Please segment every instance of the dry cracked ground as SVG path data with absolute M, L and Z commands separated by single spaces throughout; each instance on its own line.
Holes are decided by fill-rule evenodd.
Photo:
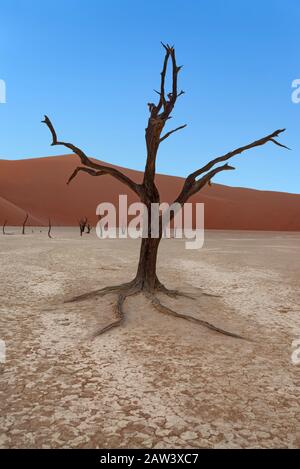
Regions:
M 109 285 L 129 280 L 135 273 L 139 244 L 139 240 L 99 240 L 94 233 L 80 237 L 76 229 L 53 229 L 53 239 L 47 239 L 46 229 L 29 229 L 25 236 L 19 235 L 20 229 L 10 228 L 11 234 L 0 238 L 1 268 L 0 338 L 6 342 L 6 362 L 0 365 L 1 407 L 0 446 L 8 448 L 64 447 L 121 448 L 136 447 L 143 448 L 300 447 L 300 366 L 292 363 L 292 341 L 300 337 L 300 233 L 207 232 L 203 250 L 185 250 L 183 240 L 163 240 L 159 255 L 159 275 L 164 284 L 193 294 L 196 299 L 160 297 L 162 301 L 178 311 L 191 314 L 250 339 L 240 340 L 224 336 L 183 320 L 169 317 L 157 312 L 142 295 L 129 298 L 125 303 L 126 318 L 125 325 L 93 340 L 93 332 L 113 319 L 114 295 L 69 304 L 64 302 L 76 295 Z

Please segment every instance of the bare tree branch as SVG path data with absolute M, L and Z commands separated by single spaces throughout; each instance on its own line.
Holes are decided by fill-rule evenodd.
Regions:
M 165 82 L 167 67 L 169 57 L 170 53 L 167 47 L 167 46 L 162 43 L 163 47 L 165 48 L 166 52 L 163 64 L 163 68 L 161 74 L 161 80 L 160 93 L 157 93 L 160 95 L 160 99 L 158 104 L 155 108 L 155 112 L 156 116 L 164 105 L 165 108 L 165 101 L 166 103 L 165 96 Z
M 280 129 L 273 132 L 273 133 L 242 147 L 240 147 L 222 156 L 216 158 L 212 160 L 207 164 L 201 168 L 197 170 L 188 177 L 195 179 L 196 177 L 212 168 L 214 165 L 227 160 L 252 148 L 264 145 L 268 142 L 272 142 L 275 143 L 274 137 L 276 137 L 281 133 L 285 131 L 285 129 Z
M 181 90 L 180 93 L 177 94 L 177 98 L 186 93 L 184 92 L 186 91 Z
M 255 147 L 261 146 L 269 142 L 274 143 L 282 147 L 287 148 L 283 145 L 275 140 L 274 141 L 274 137 L 279 137 L 277 136 L 286 130 L 284 129 L 280 129 L 273 132 L 273 133 L 242 147 L 240 147 L 222 156 L 216 158 L 212 160 L 204 166 L 189 175 L 186 179 L 183 186 L 182 190 L 176 200 L 176 201 L 182 204 L 187 201 L 189 197 L 194 194 L 201 190 L 207 183 L 209 183 L 214 176 L 221 171 L 234 169 L 233 167 L 226 164 L 210 171 L 215 165 L 221 162 L 226 161 L 233 157 L 242 153 L 245 151 Z M 200 180 L 196 180 L 197 177 L 205 173 L 206 173 Z
M 106 174 L 104 171 L 96 171 L 92 169 L 84 167 L 77 167 L 71 175 L 68 180 L 67 183 L 68 185 L 71 181 L 71 180 L 75 178 L 79 171 L 85 172 L 93 176 L 98 176 Z
M 184 93 L 183 89 L 178 95 L 177 88 L 177 82 L 178 74 L 182 67 L 183 66 L 177 66 L 176 59 L 175 50 L 173 46 L 172 47 L 168 45 L 164 46 L 172 61 L 172 92 L 168 94 L 168 101 L 166 101 L 164 109 L 164 113 L 162 115 L 163 119 L 167 119 L 172 111 L 176 102 L 178 96 L 182 95 Z
M 175 105 L 175 102 L 177 98 L 177 77 L 179 72 L 182 67 L 182 66 L 177 67 L 176 61 L 175 50 L 173 46 L 172 48 L 171 46 L 170 51 L 172 62 L 172 99 Z
M 270 141 L 279 146 L 286 149 L 291 150 L 290 148 L 284 145 L 279 142 L 278 143 L 275 139 L 271 138 L 273 139 L 270 139 Z
M 214 176 L 220 172 L 228 170 L 232 170 L 236 169 L 234 167 L 227 164 L 225 164 L 210 171 L 206 174 L 200 179 L 195 181 L 194 183 L 189 190 L 187 194 L 187 198 L 185 198 L 184 202 L 193 195 L 201 190 L 205 185 L 209 183 L 211 184 L 211 180 Z M 180 199 L 176 201 L 180 203 Z
M 145 136 L 146 140 L 147 154 L 143 183 L 144 193 L 150 194 L 150 191 L 158 201 L 159 197 L 154 181 L 155 177 L 155 172 L 156 158 L 160 143 L 179 128 L 168 133 L 161 137 L 161 134 L 166 123 L 171 117 L 170 115 L 173 109 L 177 99 L 183 92 L 177 93 L 177 77 L 181 67 L 177 66 L 174 46 L 167 44 L 161 43 L 165 50 L 165 54 L 161 76 L 161 81 L 160 92 L 155 91 L 160 97 L 158 104 L 148 103 L 150 114 Z M 172 91 L 166 95 L 165 86 L 165 81 L 169 58 L 171 58 L 172 66 Z
M 60 145 L 67 147 L 72 150 L 80 159 L 83 164 L 88 167 L 102 172 L 102 174 L 108 174 L 125 184 L 133 190 L 136 194 L 140 195 L 141 191 L 141 186 L 133 181 L 127 176 L 117 169 L 116 168 L 100 164 L 93 161 L 80 149 L 71 143 L 60 141 L 57 138 L 56 132 L 49 118 L 45 114 L 45 118 L 42 122 L 46 124 L 50 131 L 52 135 L 52 141 L 51 146 Z M 78 172 L 70 178 L 68 182 L 79 173 Z
M 168 132 L 162 137 L 160 139 L 160 143 L 170 136 L 172 134 L 175 132 L 180 130 L 186 127 L 188 125 L 186 124 L 183 125 L 178 127 Z
M 175 104 L 177 98 L 185 93 L 182 89 L 178 94 L 177 89 L 177 77 L 179 72 L 182 67 L 181 66 L 177 66 L 174 46 L 171 46 L 168 44 L 161 43 L 165 50 L 165 55 L 161 74 L 161 78 L 160 91 L 154 90 L 160 97 L 158 104 L 156 105 L 153 103 L 148 103 L 150 113 L 152 117 L 157 117 L 163 107 L 163 112 L 158 116 L 164 120 L 164 121 L 168 119 L 171 112 Z M 169 57 L 172 61 L 172 91 L 167 95 L 168 99 L 166 99 L 165 86 L 165 82 Z

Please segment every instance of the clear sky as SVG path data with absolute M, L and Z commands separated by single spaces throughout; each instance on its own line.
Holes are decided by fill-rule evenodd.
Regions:
M 49 131 L 39 121 L 47 113 L 56 127 L 59 137 L 82 147 L 91 156 L 130 168 L 143 169 L 145 158 L 144 131 L 148 114 L 147 102 L 154 100 L 153 88 L 158 88 L 163 54 L 160 41 L 175 44 L 178 63 L 183 65 L 178 85 L 187 92 L 179 100 L 170 123 L 173 127 L 187 122 L 187 128 L 173 135 L 161 145 L 157 166 L 158 172 L 184 176 L 210 159 L 263 136 L 279 128 L 288 128 L 280 140 L 294 151 L 288 151 L 271 144 L 249 152 L 233 161 L 238 170 L 219 174 L 214 181 L 230 185 L 300 193 L 300 105 L 291 101 L 292 81 L 300 77 L 300 0 L 163 0 L 50 0 L 0 0 L 0 79 L 5 80 L 7 91 L 6 104 L 0 104 L 0 158 L 13 159 L 45 156 L 67 153 L 62 147 L 51 148 Z

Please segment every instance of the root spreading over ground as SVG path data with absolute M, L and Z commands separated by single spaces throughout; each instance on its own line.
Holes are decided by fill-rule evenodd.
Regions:
M 143 294 L 151 303 L 154 308 L 161 313 L 177 318 L 186 320 L 207 328 L 215 332 L 234 338 L 246 340 L 246 338 L 238 334 L 228 331 L 216 326 L 205 320 L 200 319 L 193 316 L 181 313 L 174 310 L 167 306 L 159 299 L 158 294 L 164 294 L 173 298 L 183 297 L 195 300 L 195 297 L 186 293 L 175 290 L 171 290 L 166 287 L 158 280 L 154 289 L 154 291 L 144 287 L 142 283 L 134 279 L 133 281 L 114 286 L 110 286 L 80 295 L 73 298 L 66 303 L 83 301 L 95 297 L 101 297 L 109 294 L 113 294 L 117 295 L 117 299 L 114 305 L 114 311 L 116 319 L 107 325 L 95 331 L 94 337 L 98 336 L 112 329 L 121 325 L 125 321 L 124 303 L 127 297 L 139 294 Z M 211 296 L 217 296 L 203 292 L 202 295 Z

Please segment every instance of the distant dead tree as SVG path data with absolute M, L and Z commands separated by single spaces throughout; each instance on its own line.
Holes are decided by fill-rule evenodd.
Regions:
M 50 218 L 49 217 L 48 226 L 48 237 L 51 238 L 52 238 L 51 233 L 51 231 L 52 227 Z
M 24 236 L 25 232 L 25 229 L 26 223 L 28 219 L 28 213 L 27 213 L 22 225 L 22 233 Z
M 7 234 L 5 232 L 5 228 L 7 224 L 7 220 L 5 220 L 2 228 L 3 234 L 3 235 Z
M 84 232 L 87 224 L 87 219 L 86 217 L 84 218 L 80 220 L 79 221 L 80 235 L 81 237 Z
M 52 136 L 52 145 L 64 145 L 78 156 L 82 165 L 77 167 L 69 178 L 68 184 L 80 173 L 86 173 L 92 176 L 110 175 L 130 188 L 148 209 L 148 231 L 151 227 L 151 203 L 160 203 L 160 195 L 155 182 L 156 166 L 156 158 L 161 143 L 166 141 L 169 137 L 187 125 L 182 125 L 163 134 L 163 129 L 170 118 L 177 99 L 185 93 L 178 90 L 178 75 L 181 67 L 177 65 L 174 47 L 163 44 L 165 53 L 160 80 L 160 88 L 157 92 L 158 96 L 157 104 L 148 103 L 150 115 L 145 133 L 146 145 L 146 164 L 142 183 L 137 183 L 119 169 L 101 163 L 90 159 L 84 152 L 73 144 L 58 140 L 56 132 L 49 118 L 46 115 L 43 121 L 48 127 Z M 163 234 L 162 223 L 162 217 L 160 214 L 159 238 L 151 238 L 151 231 L 148 232 L 148 237 L 143 237 L 141 242 L 139 262 L 135 278 L 131 281 L 121 285 L 109 287 L 93 292 L 84 294 L 73 299 L 79 301 L 96 295 L 102 296 L 112 292 L 117 294 L 117 301 L 115 310 L 117 317 L 115 321 L 98 331 L 99 334 L 120 325 L 124 318 L 123 305 L 125 300 L 128 296 L 143 292 L 157 310 L 163 313 L 190 321 L 226 335 L 240 338 L 239 335 L 226 331 L 207 322 L 184 314 L 178 313 L 163 304 L 156 294 L 160 292 L 175 297 L 186 294 L 173 290 L 168 290 L 159 280 L 156 272 L 158 248 Z M 187 176 L 180 192 L 174 202 L 184 205 L 190 197 L 196 194 L 210 182 L 214 176 L 221 172 L 236 169 L 227 163 L 218 165 L 250 149 L 264 145 L 269 142 L 273 143 L 281 147 L 287 148 L 275 139 L 286 129 L 279 129 L 266 136 L 213 159 Z M 171 61 L 172 75 L 172 90 L 166 95 L 165 86 L 167 67 Z

